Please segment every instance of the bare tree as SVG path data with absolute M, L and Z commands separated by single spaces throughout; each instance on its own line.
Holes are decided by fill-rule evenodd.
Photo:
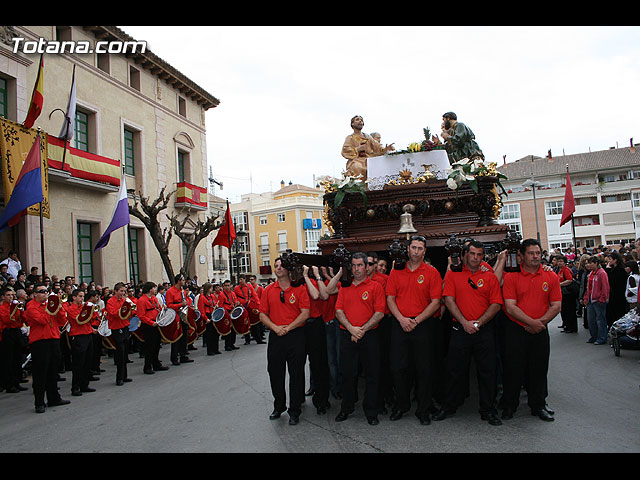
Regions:
M 204 239 L 206 239 L 211 232 L 220 228 L 220 223 L 215 221 L 219 218 L 219 215 L 212 215 L 206 218 L 204 222 L 198 218 L 192 233 L 184 231 L 186 223 L 190 218 L 187 214 L 182 220 L 178 220 L 178 214 L 176 213 L 169 217 L 173 232 L 183 241 L 187 248 L 183 266 L 180 271 L 186 276 L 190 276 L 189 266 L 195 254 L 196 249 L 199 243 Z
M 169 243 L 172 236 L 172 228 L 162 228 L 159 221 L 159 213 L 167 208 L 171 197 L 175 191 L 165 195 L 165 190 L 166 186 L 163 186 L 157 198 L 150 204 L 148 198 L 137 194 L 133 191 L 134 204 L 129 206 L 129 210 L 130 214 L 141 220 L 149 233 L 160 256 L 166 272 L 171 283 L 175 277 L 175 275 L 169 254 Z
M 160 256 L 167 274 L 171 282 L 176 277 L 169 253 L 169 245 L 173 232 L 180 238 L 187 248 L 184 264 L 179 270 L 187 277 L 190 273 L 188 267 L 193 259 L 198 244 L 212 232 L 220 227 L 220 223 L 216 221 L 220 215 L 211 215 L 204 221 L 197 219 L 192 233 L 185 231 L 186 224 L 191 217 L 187 214 L 181 221 L 177 212 L 170 216 L 165 214 L 170 223 L 168 227 L 162 228 L 159 219 L 159 214 L 166 209 L 175 190 L 165 195 L 165 185 L 155 200 L 150 204 L 148 198 L 140 195 L 134 195 L 134 204 L 129 206 L 130 214 L 141 220 L 149 233 Z

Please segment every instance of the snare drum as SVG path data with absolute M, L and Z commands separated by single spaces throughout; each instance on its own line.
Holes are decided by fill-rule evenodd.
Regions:
M 250 329 L 250 325 L 247 310 L 242 306 L 237 306 L 231 311 L 230 316 L 233 327 L 237 334 L 242 335 L 249 333 Z
M 212 316 L 213 323 L 214 327 L 221 336 L 225 336 L 231 332 L 231 323 L 229 318 L 224 308 L 222 307 L 218 307 L 213 311 Z

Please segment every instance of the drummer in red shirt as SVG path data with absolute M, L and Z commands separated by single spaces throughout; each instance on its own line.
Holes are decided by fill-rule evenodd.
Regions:
M 35 400 L 35 409 L 37 413 L 42 413 L 46 410 L 45 405 L 45 393 L 48 406 L 69 405 L 70 401 L 61 398 L 57 388 L 58 368 L 61 361 L 60 338 L 60 327 L 66 323 L 66 314 L 61 307 L 56 315 L 50 315 L 46 310 L 48 291 L 46 285 L 42 283 L 37 283 L 34 288 L 34 299 L 28 302 L 22 316 L 23 319 L 30 329 L 29 334 L 29 343 L 31 355 L 33 384 L 33 389 Z
M 159 358 L 159 353 L 161 342 L 161 336 L 156 320 L 158 315 L 162 309 L 157 297 L 157 285 L 153 282 L 145 282 L 142 287 L 142 294 L 137 301 L 136 315 L 140 318 L 142 332 L 144 340 L 144 359 L 143 374 L 153 374 L 157 371 L 169 370 L 169 366 L 163 366 Z
M 576 304 L 577 296 L 571 287 L 574 279 L 571 269 L 567 265 L 567 257 L 562 255 L 556 256 L 558 268 L 557 273 L 562 293 L 562 299 L 561 314 L 563 333 L 577 333 L 577 321 Z
M 84 291 L 77 289 L 72 291 L 70 301 L 66 302 L 67 316 L 70 327 L 68 334 L 72 359 L 72 379 L 71 392 L 73 396 L 81 396 L 83 392 L 95 392 L 94 388 L 89 387 L 91 363 L 93 352 L 93 336 L 94 330 L 91 324 L 91 318 L 94 312 L 91 312 L 85 321 L 80 320 L 80 316 L 84 303 Z
M 433 367 L 435 356 L 436 326 L 434 316 L 439 312 L 442 293 L 442 279 L 438 271 L 432 266 L 424 262 L 426 250 L 426 239 L 418 234 L 410 238 L 408 249 L 408 261 L 403 269 L 392 269 L 387 284 L 386 292 L 389 309 L 395 319 L 392 323 L 390 353 L 390 366 L 396 392 L 396 398 L 390 420 L 399 420 L 411 407 L 409 373 L 411 361 L 415 370 L 417 406 L 415 413 L 422 425 L 430 424 L 430 411 L 433 407 L 434 373 Z
M 511 419 L 518 406 L 521 386 L 526 383 L 528 402 L 532 414 L 546 421 L 553 421 L 554 417 L 545 408 L 547 392 L 547 377 L 550 349 L 550 344 L 547 324 L 555 318 L 561 309 L 562 295 L 558 277 L 553 271 L 545 271 L 541 264 L 541 245 L 536 239 L 527 239 L 522 242 L 520 249 L 523 259 L 519 272 L 509 272 L 504 275 L 503 292 L 505 311 L 511 321 L 507 321 L 504 327 L 505 345 L 503 389 L 503 397 L 504 407 L 502 419 Z M 525 383 L 525 372 L 528 379 Z
M 223 283 L 223 288 L 218 297 L 218 304 L 225 309 L 228 318 L 234 308 L 239 305 L 239 301 L 232 288 L 231 280 L 225 280 Z M 224 336 L 225 351 L 230 351 L 239 349 L 239 347 L 235 346 L 236 336 L 235 330 L 232 327 L 231 332 Z
M 249 282 L 247 282 L 247 277 L 243 275 L 239 276 L 238 283 L 233 290 L 240 304 L 244 307 L 247 316 L 249 317 L 251 310 L 259 308 L 259 299 L 253 285 Z M 245 345 L 250 344 L 251 335 L 255 339 L 257 343 L 264 343 L 261 338 L 255 324 L 250 327 L 250 332 L 244 335 Z
M 186 281 L 183 274 L 176 274 L 174 284 L 167 291 L 165 295 L 165 302 L 167 307 L 176 311 L 176 322 L 179 322 L 182 334 L 179 339 L 171 344 L 171 349 L 170 358 L 173 365 L 177 366 L 183 363 L 190 363 L 195 360 L 189 358 L 187 354 L 188 332 L 189 325 L 180 317 L 179 312 L 182 308 L 191 304 L 191 300 L 184 290 L 184 285 Z
M 282 265 L 281 258 L 276 258 L 274 265 L 274 271 L 277 281 L 269 285 L 263 292 L 260 308 L 260 319 L 270 331 L 267 352 L 267 366 L 274 402 L 274 410 L 269 418 L 273 420 L 278 419 L 287 408 L 286 403 L 285 377 L 287 369 L 289 374 L 289 425 L 298 425 L 304 399 L 305 369 L 305 331 L 303 327 L 309 315 L 310 304 L 306 286 L 302 285 L 296 287 L 292 286 L 289 272 Z
M 335 420 L 339 422 L 346 419 L 354 410 L 359 363 L 362 365 L 365 381 L 365 389 L 363 403 L 364 412 L 369 425 L 378 425 L 380 373 L 380 348 L 377 327 L 384 314 L 386 302 L 385 294 L 381 284 L 370 279 L 367 275 L 367 254 L 360 252 L 352 254 L 352 264 L 353 282 L 348 286 L 340 289 L 336 304 L 336 317 L 341 325 L 340 358 L 340 369 L 342 376 L 342 389 L 343 397 L 340 411 Z
M 111 337 L 115 345 L 114 359 L 116 366 L 116 385 L 121 386 L 126 382 L 133 381 L 127 375 L 127 352 L 130 335 L 129 331 L 130 317 L 124 318 L 120 318 L 120 309 L 126 300 L 126 287 L 124 283 L 118 282 L 114 287 L 115 294 L 108 300 L 105 307 L 107 314 L 108 325 L 111 332 Z

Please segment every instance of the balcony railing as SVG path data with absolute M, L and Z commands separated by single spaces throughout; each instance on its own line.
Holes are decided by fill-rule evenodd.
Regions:
M 176 201 L 175 207 L 182 207 L 186 206 L 200 210 L 206 210 L 207 206 L 207 191 L 205 188 L 194 185 L 187 182 L 181 182 L 177 184 Z

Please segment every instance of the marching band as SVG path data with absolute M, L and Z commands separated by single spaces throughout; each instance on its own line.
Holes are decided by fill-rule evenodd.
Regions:
M 97 391 L 90 383 L 100 379 L 102 356 L 112 357 L 116 368 L 115 384 L 120 386 L 132 381 L 128 374 L 129 352 L 137 345 L 144 360 L 143 374 L 151 374 L 170 369 L 158 359 L 162 345 L 170 344 L 172 365 L 194 362 L 188 355 L 198 337 L 202 339 L 208 355 L 220 354 L 219 341 L 223 337 L 226 351 L 236 350 L 236 334 L 244 336 L 247 344 L 252 336 L 259 343 L 264 343 L 262 330 L 256 327 L 259 322 L 259 291 L 243 277 L 237 296 L 228 280 L 223 285 L 208 283 L 196 289 L 188 286 L 183 275 L 178 274 L 173 285 L 165 290 L 165 285 L 146 282 L 141 285 L 137 296 L 133 294 L 136 289 L 122 282 L 116 283 L 113 289 L 90 290 L 73 286 L 55 291 L 44 283 L 36 283 L 30 298 L 17 300 L 15 290 L 6 286 L 0 293 L 0 391 L 15 393 L 27 390 L 23 384 L 28 382 L 27 373 L 31 372 L 35 409 L 37 413 L 45 412 L 47 407 L 69 404 L 59 393 L 58 382 L 64 380 L 59 373 L 72 370 L 71 396 Z M 71 356 L 68 362 L 64 358 L 67 353 Z

